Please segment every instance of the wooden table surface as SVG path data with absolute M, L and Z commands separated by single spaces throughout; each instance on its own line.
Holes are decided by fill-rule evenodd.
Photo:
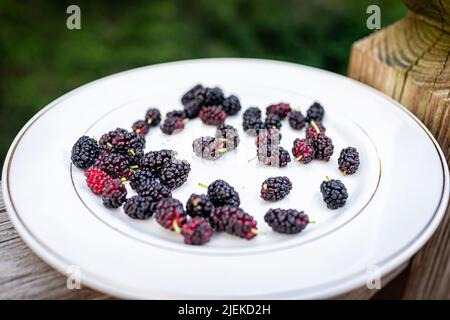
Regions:
M 112 299 L 112 297 L 83 286 L 78 290 L 69 290 L 66 285 L 66 277 L 45 263 L 35 254 L 31 251 L 18 234 L 9 219 L 3 201 L 1 191 L 0 194 L 0 299 Z M 334 298 L 337 299 L 369 299 L 380 291 L 376 290 L 370 290 L 365 287 L 363 287 Z M 384 277 L 381 282 L 384 287 L 407 267 L 408 263 L 406 263 Z

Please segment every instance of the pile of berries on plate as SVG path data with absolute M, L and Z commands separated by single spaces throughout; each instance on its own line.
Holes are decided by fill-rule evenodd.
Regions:
M 225 97 L 224 92 L 219 87 L 205 87 L 201 84 L 197 84 L 182 96 L 181 101 L 183 108 L 182 110 L 174 110 L 167 113 L 164 120 L 160 126 L 163 133 L 170 135 L 178 132 L 184 129 L 186 123 L 189 119 L 193 119 L 199 117 L 204 124 L 215 126 L 223 125 L 227 117 L 237 114 L 241 108 L 240 102 L 238 96 L 232 95 Z
M 87 186 L 97 195 L 101 196 L 103 204 L 109 208 L 123 207 L 123 212 L 133 219 L 145 220 L 153 216 L 161 226 L 182 235 L 186 244 L 200 245 L 209 241 L 216 232 L 223 232 L 249 240 L 258 234 L 257 223 L 253 216 L 242 210 L 239 193 L 223 179 L 216 180 L 208 186 L 206 194 L 191 194 L 185 206 L 172 195 L 172 191 L 185 183 L 191 170 L 190 162 L 178 159 L 176 151 L 165 149 L 145 152 L 146 136 L 152 128 L 159 126 L 163 133 L 170 135 L 183 129 L 187 120 L 199 117 L 204 124 L 216 126 L 215 135 L 197 138 L 192 143 L 194 155 L 209 160 L 220 159 L 225 153 L 236 149 L 240 142 L 238 129 L 224 122 L 227 116 L 236 115 L 241 109 L 240 101 L 235 95 L 225 96 L 220 87 L 209 88 L 198 84 L 185 93 L 181 99 L 183 109 L 168 112 L 163 119 L 158 108 L 148 108 L 144 118 L 133 123 L 131 132 L 121 127 L 103 134 L 98 141 L 84 135 L 73 145 L 71 159 L 73 164 L 84 171 Z M 301 111 L 293 110 L 288 103 L 281 102 L 267 106 L 265 120 L 259 107 L 250 107 L 243 113 L 243 129 L 250 135 L 256 137 L 257 159 L 268 166 L 286 167 L 291 160 L 289 152 L 280 145 L 282 121 L 286 119 L 293 130 L 306 129 L 305 138 L 297 138 L 293 141 L 292 154 L 295 160 L 306 164 L 315 159 L 329 161 L 334 151 L 332 139 L 326 135 L 326 129 L 322 123 L 325 112 L 323 106 L 317 102 L 310 105 L 305 117 Z M 267 211 L 263 219 L 275 232 L 293 234 L 301 232 L 311 222 L 303 210 L 274 208 Z M 290 194 L 293 185 L 287 176 L 268 177 L 261 185 L 260 195 L 263 200 L 270 202 L 280 201 Z M 329 209 L 336 209 L 345 205 L 349 194 L 341 180 L 331 179 L 327 176 L 320 186 L 323 200 Z M 338 160 L 338 167 L 344 175 L 355 174 L 360 164 L 359 154 L 355 147 L 348 147 L 341 150 Z M 128 198 L 127 183 L 136 194 Z

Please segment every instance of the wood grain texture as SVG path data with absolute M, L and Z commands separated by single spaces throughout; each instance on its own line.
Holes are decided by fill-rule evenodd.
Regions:
M 429 129 L 441 146 L 447 159 L 447 166 L 450 162 L 450 0 L 403 0 L 411 10 L 408 16 L 400 21 L 355 43 L 352 48 L 348 72 L 349 76 L 378 89 L 401 103 L 416 115 Z M 428 243 L 413 259 L 404 297 L 411 299 L 436 298 L 450 299 L 450 209 L 448 209 L 441 225 Z

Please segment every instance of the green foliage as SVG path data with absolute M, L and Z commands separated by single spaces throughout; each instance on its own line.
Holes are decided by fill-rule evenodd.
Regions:
M 382 27 L 406 15 L 406 10 L 401 1 L 349 0 L 290 1 L 272 0 L 242 0 L 136 1 L 117 4 L 112 1 L 77 1 L 82 13 L 81 30 L 70 31 L 66 27 L 66 8 L 73 2 L 63 1 L 26 1 L 1 0 L 0 8 L 0 163 L 2 163 L 12 139 L 29 118 L 45 105 L 70 90 L 100 77 L 131 68 L 168 61 L 194 58 L 231 56 L 279 59 L 318 67 L 345 74 L 351 43 L 370 33 L 366 26 L 366 7 L 371 4 L 377 4 L 381 7 Z

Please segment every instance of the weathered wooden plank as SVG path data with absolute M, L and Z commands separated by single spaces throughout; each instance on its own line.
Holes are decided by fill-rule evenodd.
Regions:
M 349 66 L 349 76 L 376 88 L 400 102 L 422 120 L 439 142 L 447 159 L 447 165 L 450 164 L 450 18 L 449 14 L 450 0 L 403 0 L 412 11 L 406 18 L 353 44 Z M 450 209 L 448 209 L 442 222 L 437 231 L 426 245 L 413 259 L 404 297 L 412 299 L 437 298 L 450 299 L 450 235 L 448 231 L 450 226 Z

